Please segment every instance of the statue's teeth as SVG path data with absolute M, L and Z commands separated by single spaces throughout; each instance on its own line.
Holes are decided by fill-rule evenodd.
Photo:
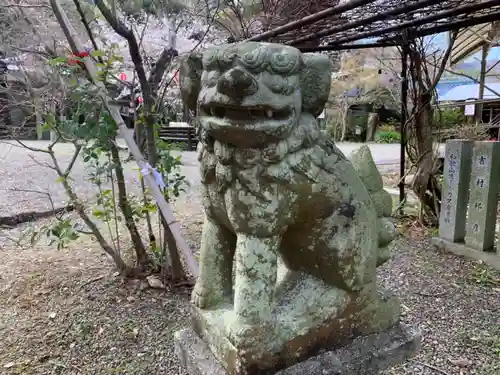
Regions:
M 272 118 L 273 116 L 273 111 L 271 110 L 266 110 L 266 114 L 268 118 Z

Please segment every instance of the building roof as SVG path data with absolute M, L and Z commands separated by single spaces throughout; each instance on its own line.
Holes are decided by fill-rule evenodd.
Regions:
M 465 78 L 461 79 L 453 79 L 449 80 L 443 79 L 440 80 L 436 87 L 437 95 L 440 99 L 445 95 L 451 90 L 456 87 L 475 83 L 473 80 Z
M 458 63 L 464 59 L 479 51 L 482 46 L 486 44 L 488 40 L 494 39 L 494 35 L 498 32 L 500 25 L 498 22 L 490 23 L 476 25 L 460 30 L 458 34 L 450 55 L 450 64 L 453 65 Z
M 461 101 L 471 99 L 479 99 L 479 84 L 467 84 L 455 87 L 451 89 L 443 95 L 439 97 L 439 101 Z M 500 99 L 500 97 L 490 90 L 500 93 L 500 82 L 487 82 L 484 92 L 483 99 Z M 491 87 L 491 90 L 487 89 Z

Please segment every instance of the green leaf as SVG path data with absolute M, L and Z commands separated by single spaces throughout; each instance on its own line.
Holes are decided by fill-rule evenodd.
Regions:
M 113 55 L 112 58 L 114 60 L 118 62 L 124 63 L 122 62 L 124 62 L 124 58 L 122 56 L 118 55 Z
M 61 176 L 56 179 L 56 183 L 61 183 L 65 181 L 66 179 L 66 177 L 65 176 Z
M 101 50 L 97 50 L 90 52 L 90 55 L 94 57 L 103 57 L 105 56 L 105 52 Z
M 47 113 L 42 115 L 46 123 L 51 126 L 55 124 L 56 122 L 56 118 L 54 114 L 52 113 Z
M 92 215 L 96 217 L 101 217 L 105 216 L 105 212 L 99 209 L 95 209 L 92 211 Z
M 62 56 L 60 56 L 50 60 L 49 63 L 53 65 L 55 65 L 59 63 L 63 63 L 67 62 L 67 58 Z

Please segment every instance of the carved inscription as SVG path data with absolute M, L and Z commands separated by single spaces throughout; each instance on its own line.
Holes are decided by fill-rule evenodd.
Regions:
M 472 248 L 482 251 L 490 250 L 494 248 L 497 205 L 497 194 L 499 182 L 497 172 L 499 168 L 500 154 L 500 144 L 496 142 L 475 142 L 472 162 L 471 177 L 469 188 L 469 199 L 465 243 Z
M 466 220 L 468 205 L 470 174 L 470 167 L 473 160 L 472 155 L 472 148 L 473 142 L 466 140 L 452 140 L 447 142 L 445 153 L 445 162 L 443 180 L 443 186 L 442 201 L 440 217 L 440 230 L 439 235 L 444 239 L 454 242 L 458 242 L 463 241 L 465 236 Z
M 458 183 L 457 178 L 458 156 L 453 151 L 449 156 L 447 161 L 448 165 L 448 172 L 446 177 L 447 179 L 448 191 L 446 196 L 445 207 L 445 215 L 444 220 L 447 224 L 451 223 L 452 217 L 452 203 L 454 198 L 454 194 L 456 194 L 456 188 Z

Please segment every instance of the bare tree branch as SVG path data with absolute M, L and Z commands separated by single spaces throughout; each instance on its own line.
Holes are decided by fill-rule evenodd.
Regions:
M 4 4 L 0 5 L 0 8 L 43 8 L 51 10 L 51 7 L 47 4 L 16 4 L 10 3 L 8 4 Z

